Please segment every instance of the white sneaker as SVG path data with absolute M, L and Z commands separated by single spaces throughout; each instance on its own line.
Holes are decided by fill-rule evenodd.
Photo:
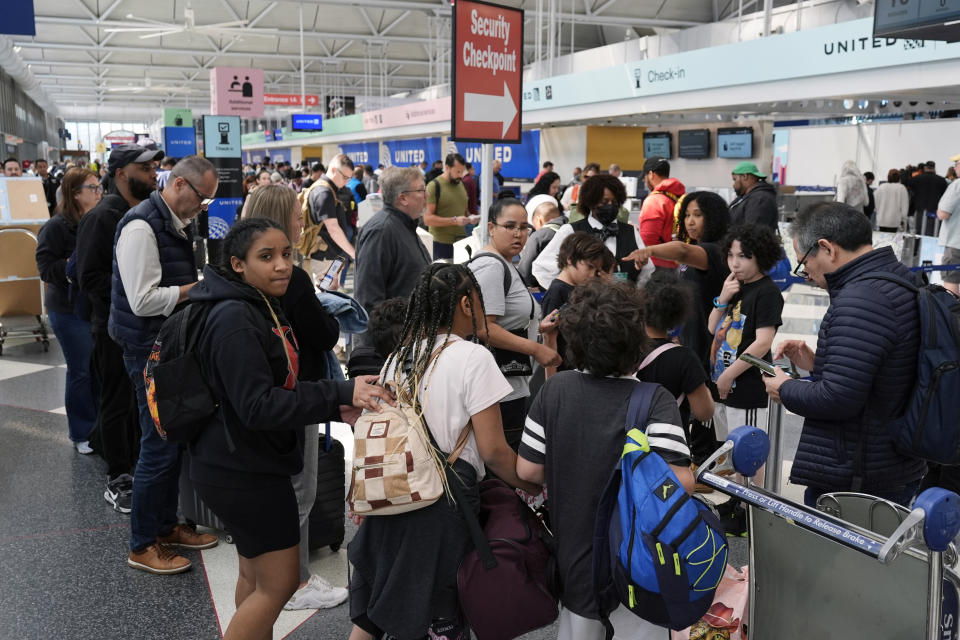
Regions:
M 89 446 L 89 441 L 81 441 L 75 443 L 75 447 L 78 453 L 86 455 L 92 454 L 94 450 Z
M 325 609 L 335 607 L 346 601 L 348 596 L 348 589 L 332 586 L 319 575 L 311 575 L 306 585 L 295 592 L 289 601 L 284 606 L 284 610 Z

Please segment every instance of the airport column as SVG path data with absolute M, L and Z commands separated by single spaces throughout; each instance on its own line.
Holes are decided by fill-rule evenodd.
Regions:
M 211 116 L 204 116 L 204 155 L 216 166 L 220 182 L 215 200 L 208 210 L 208 242 L 209 262 L 214 264 L 219 257 L 220 243 L 236 219 L 242 205 L 242 170 L 240 118 L 262 118 L 264 114 L 264 77 L 262 69 L 250 68 L 216 67 L 210 73 Z
M 211 116 L 205 115 L 203 119 L 204 131 L 204 148 L 205 156 L 217 169 L 219 183 L 215 199 L 207 210 L 208 228 L 208 262 L 215 265 L 219 258 L 220 244 L 234 222 L 243 203 L 242 192 L 242 171 L 240 117 L 236 116 Z

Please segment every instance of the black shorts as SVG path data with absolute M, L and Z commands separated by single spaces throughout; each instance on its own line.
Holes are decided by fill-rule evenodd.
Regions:
M 290 477 L 279 477 L 252 488 L 248 487 L 230 488 L 194 483 L 195 489 L 202 500 L 220 519 L 233 538 L 239 555 L 250 559 L 267 552 L 285 549 L 299 545 L 300 533 L 298 506 Z

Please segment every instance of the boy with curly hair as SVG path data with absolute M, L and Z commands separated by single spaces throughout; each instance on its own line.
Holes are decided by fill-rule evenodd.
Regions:
M 558 640 L 602 640 L 605 636 L 604 624 L 599 620 L 592 579 L 594 526 L 597 505 L 608 479 L 620 459 L 625 437 L 624 429 L 631 392 L 639 382 L 634 375 L 650 342 L 644 331 L 644 294 L 630 283 L 607 283 L 598 278 L 575 288 L 559 320 L 559 329 L 567 343 L 566 358 L 577 370 L 561 371 L 547 381 L 533 402 L 526 420 L 517 461 L 518 477 L 547 485 L 550 498 L 551 521 L 558 546 L 557 558 L 562 592 Z M 668 389 L 658 386 L 653 397 L 647 423 L 642 426 L 651 448 L 668 463 L 685 489 L 691 493 L 694 485 L 688 450 L 676 402 Z M 664 629 L 647 622 L 622 607 L 609 616 L 618 638 L 650 640 L 664 637 Z
M 721 250 L 726 256 L 730 274 L 724 282 L 721 292 L 713 301 L 714 306 L 707 324 L 714 338 L 710 353 L 712 374 L 720 399 L 714 421 L 717 437 L 722 440 L 731 429 L 745 424 L 765 428 L 767 397 L 760 371 L 738 358 L 745 353 L 771 361 L 771 347 L 781 320 L 783 300 L 780 290 L 767 274 L 779 261 L 781 254 L 781 242 L 770 229 L 759 225 L 739 225 L 731 228 L 721 245 Z M 729 515 L 720 510 L 728 535 L 744 535 L 746 527 L 745 512 L 739 507 Z

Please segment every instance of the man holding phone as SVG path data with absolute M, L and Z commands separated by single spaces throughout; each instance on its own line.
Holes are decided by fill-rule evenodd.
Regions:
M 316 285 L 320 285 L 334 261 L 341 258 L 341 267 L 347 261 L 343 258 L 355 259 L 355 251 L 346 234 L 346 230 L 349 226 L 349 219 L 346 211 L 337 194 L 353 176 L 353 162 L 344 154 L 338 154 L 331 162 L 327 171 L 317 182 L 312 185 L 307 196 L 309 207 L 310 220 L 304 233 L 304 240 L 311 245 L 305 252 L 310 259 L 310 271 Z M 318 229 L 311 234 L 309 226 Z
M 889 431 L 889 422 L 904 410 L 913 388 L 920 335 L 916 297 L 911 291 L 893 282 L 870 277 L 871 272 L 887 272 L 911 280 L 910 270 L 898 261 L 889 246 L 873 250 L 871 224 L 861 211 L 839 202 L 813 204 L 798 215 L 790 228 L 799 264 L 793 273 L 830 292 L 831 303 L 820 326 L 816 353 L 801 340 L 786 340 L 776 349 L 774 360 L 786 355 L 797 367 L 811 372 L 811 381 L 792 380 L 787 373 L 777 370 L 775 377 L 763 377 L 768 394 L 792 412 L 805 418 L 789 481 L 807 486 L 804 501 L 810 507 L 823 492 L 854 491 L 885 498 L 906 506 L 916 492 L 927 465 L 921 460 L 904 456 L 895 449 Z

